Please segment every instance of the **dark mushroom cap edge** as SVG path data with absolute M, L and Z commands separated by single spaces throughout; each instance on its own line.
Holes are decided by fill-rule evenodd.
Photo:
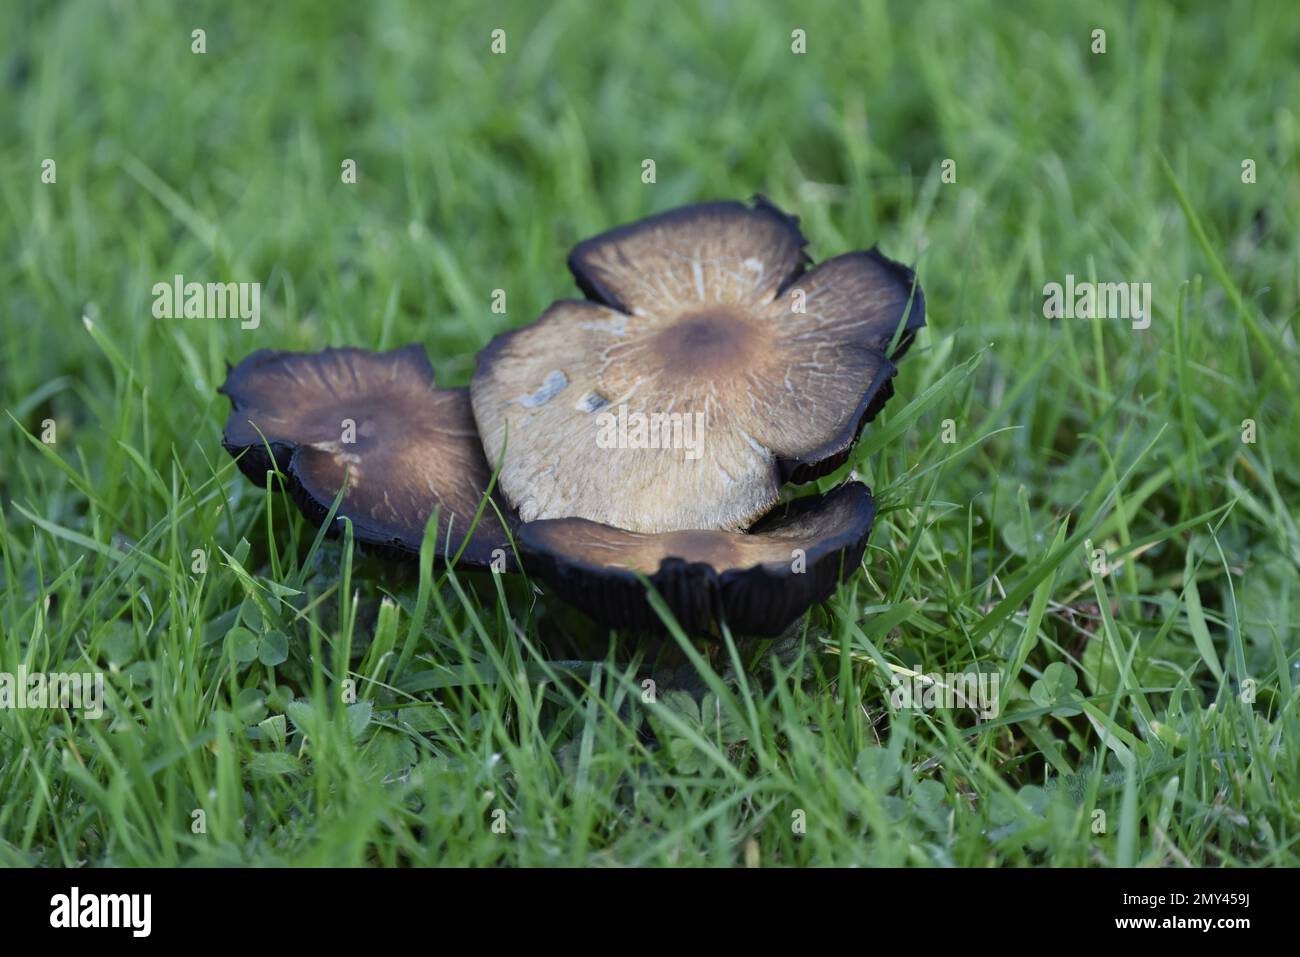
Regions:
M 830 597 L 861 563 L 876 511 L 869 488 L 858 482 L 848 482 L 821 496 L 802 497 L 766 516 L 748 534 L 714 530 L 650 534 L 629 532 L 581 519 L 541 520 L 520 525 L 515 532 L 526 572 L 547 584 L 559 596 L 604 626 L 641 632 L 663 632 L 666 626 L 649 600 L 644 582 L 653 586 L 684 631 L 693 638 L 715 634 L 724 622 L 737 636 L 772 637 L 781 634 L 810 607 Z M 794 547 L 803 549 L 802 570 L 795 571 Z

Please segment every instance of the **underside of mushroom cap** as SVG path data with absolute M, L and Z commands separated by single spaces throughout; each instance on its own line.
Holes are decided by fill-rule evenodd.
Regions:
M 632 532 L 576 518 L 539 521 L 518 526 L 517 538 L 526 571 L 552 588 L 559 596 L 606 627 L 660 633 L 666 626 L 649 601 L 641 576 L 647 579 L 689 636 L 714 635 L 724 621 L 737 636 L 778 636 L 812 605 L 830 597 L 862 560 L 876 510 L 868 487 L 851 481 L 823 496 L 798 499 L 764 519 L 749 534 L 706 529 L 653 534 Z
M 619 228 L 582 243 L 570 255 L 570 269 L 590 301 L 565 300 L 555 303 L 532 325 L 500 335 L 481 353 L 471 388 L 472 407 L 489 459 L 502 462 L 500 486 L 523 520 L 577 517 L 635 532 L 663 532 L 686 529 L 745 529 L 772 507 L 784 482 L 814 479 L 841 464 L 860 431 L 891 395 L 892 355 L 900 355 L 924 321 L 924 299 L 911 271 L 874 250 L 835 257 L 808 271 L 798 222 L 761 199 L 754 207 L 727 201 L 686 207 Z
M 335 518 L 351 520 L 356 541 L 394 556 L 418 554 L 426 525 L 436 510 L 438 516 L 436 550 L 440 560 L 452 559 L 463 546 L 459 566 L 513 568 L 513 553 L 496 509 L 512 519 L 500 503 L 483 502 L 492 477 L 473 423 L 467 389 L 435 389 L 434 373 L 422 346 L 412 345 L 383 353 L 345 347 L 310 353 L 260 350 L 230 369 L 221 390 L 233 403 L 222 441 L 248 478 L 260 485 L 273 467 L 285 475 L 293 498 L 308 519 L 318 526 L 326 517 L 340 489 L 347 488 Z M 482 511 L 467 543 L 465 538 L 482 505 Z

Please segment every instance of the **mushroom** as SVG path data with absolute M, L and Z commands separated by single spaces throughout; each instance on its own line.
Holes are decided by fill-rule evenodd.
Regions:
M 351 520 L 356 540 L 390 556 L 418 554 L 427 521 L 437 510 L 437 553 L 446 561 L 462 549 L 459 566 L 506 568 L 513 562 L 508 536 L 488 491 L 491 475 L 471 414 L 468 390 L 434 388 L 434 371 L 422 347 L 413 345 L 386 352 L 339 347 L 312 353 L 259 350 L 232 367 L 220 391 L 233 402 L 222 440 L 246 476 L 260 485 L 272 466 L 285 475 L 292 497 L 310 522 L 321 524 L 341 489 L 347 486 L 336 517 Z
M 500 487 L 524 521 L 578 518 L 642 534 L 704 529 L 743 530 L 774 506 L 783 483 L 809 481 L 841 465 L 860 431 L 892 394 L 893 363 L 924 323 L 924 299 L 911 270 L 873 250 L 836 256 L 809 270 L 797 221 L 761 198 L 754 205 L 721 201 L 680 208 L 611 231 L 577 245 L 568 266 L 588 300 L 558 300 L 534 324 L 499 335 L 481 354 L 470 389 L 473 411 L 489 460 L 501 463 Z
M 526 571 L 546 582 L 559 596 L 604 625 L 647 632 L 662 631 L 665 627 L 649 601 L 641 576 L 647 578 L 688 636 L 713 634 L 724 622 L 738 635 L 778 636 L 813 604 L 825 600 L 860 564 L 876 510 L 868 487 L 851 481 L 823 496 L 798 499 L 764 519 L 747 534 L 720 530 L 676 531 L 656 534 L 629 531 L 579 518 L 540 520 L 519 526 L 516 537 Z

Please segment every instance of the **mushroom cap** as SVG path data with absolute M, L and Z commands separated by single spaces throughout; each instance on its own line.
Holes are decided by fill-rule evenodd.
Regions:
M 640 574 L 649 580 L 688 635 L 710 635 L 724 620 L 735 634 L 754 636 L 778 636 L 813 604 L 827 599 L 861 562 L 876 510 L 869 488 L 851 481 L 822 496 L 797 500 L 760 522 L 749 534 L 717 530 L 687 530 L 654 534 L 628 531 L 578 518 L 541 520 L 519 526 L 516 537 L 526 572 L 549 585 L 559 596 L 605 626 L 642 631 L 664 631 L 664 624 L 650 604 Z
M 475 429 L 467 389 L 435 389 L 434 372 L 422 346 L 412 345 L 386 352 L 339 347 L 311 353 L 259 350 L 230 369 L 220 392 L 231 398 L 232 406 L 222 441 L 245 475 L 260 486 L 272 465 L 285 475 L 293 498 L 309 521 L 320 525 L 346 481 L 347 489 L 336 516 L 351 519 L 356 540 L 393 556 L 418 554 L 428 518 L 438 510 L 437 553 L 443 559 L 456 556 L 490 484 L 491 474 Z M 488 567 L 495 556 L 511 567 L 513 558 L 507 534 L 489 501 L 458 563 L 466 567 Z
M 900 355 L 924 320 L 924 299 L 911 271 L 874 250 L 837 256 L 806 272 L 805 240 L 793 219 L 761 199 L 753 206 L 721 201 L 675 209 L 579 243 L 569 258 L 570 270 L 589 299 L 556 301 L 534 324 L 499 335 L 482 351 L 470 389 L 474 413 L 489 459 L 501 462 L 500 487 L 524 521 L 577 517 L 637 532 L 746 528 L 776 503 L 783 482 L 810 480 L 840 465 L 863 426 L 892 394 L 893 356 Z

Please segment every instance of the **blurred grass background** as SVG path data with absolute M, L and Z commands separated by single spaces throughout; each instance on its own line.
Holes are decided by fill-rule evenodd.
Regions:
M 331 863 L 1295 864 L 1297 859 L 1297 527 L 1296 340 L 1300 21 L 1287 4 L 1036 3 L 172 3 L 6 3 L 0 11 L 0 510 L 0 669 L 108 670 L 111 717 L 96 724 L 57 712 L 0 711 L 0 862 L 14 864 Z M 815 259 L 874 244 L 918 268 L 931 320 L 851 464 L 881 497 L 882 513 L 862 572 L 792 640 L 676 654 L 676 675 L 518 582 L 421 575 L 358 557 L 346 541 L 317 543 L 290 506 L 241 480 L 218 442 L 228 405 L 215 394 L 227 364 L 258 348 L 426 345 L 442 385 L 466 384 L 481 346 L 575 291 L 563 260 L 576 240 L 676 204 L 761 193 L 801 218 Z M 1004 681 L 1001 719 L 976 725 L 968 712 L 889 712 L 891 672 L 996 670 Z M 1066 277 L 1153 284 L 1153 325 L 1042 318 L 1042 288 Z M 151 286 L 180 272 L 189 280 L 262 282 L 262 322 L 152 319 Z M 1055 698 L 1066 667 L 1086 707 Z M 641 701 L 647 668 L 663 688 L 654 705 Z M 350 676 L 359 700 L 343 708 L 338 690 Z M 1089 570 L 1091 549 L 1106 551 L 1106 574 Z M 340 182 L 343 160 L 356 160 L 357 184 Z M 496 288 L 508 294 L 505 316 L 489 309 Z

